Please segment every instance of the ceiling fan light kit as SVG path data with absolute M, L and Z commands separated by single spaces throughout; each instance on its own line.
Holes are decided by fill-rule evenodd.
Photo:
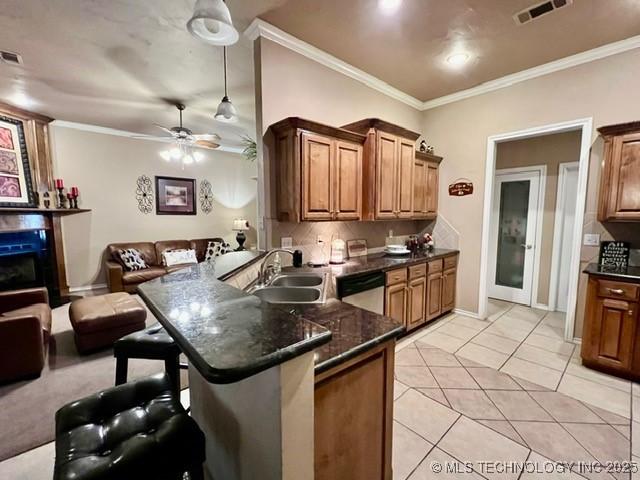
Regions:
M 233 25 L 229 10 L 223 0 L 197 0 L 194 9 L 194 14 L 187 24 L 187 28 L 192 35 L 199 39 L 212 45 L 225 46 L 235 44 L 238 40 L 239 34 Z
M 214 116 L 216 120 L 227 123 L 233 123 L 237 122 L 237 112 L 235 107 L 232 103 L 228 96 L 227 87 L 227 62 L 226 47 L 223 47 L 223 60 L 224 82 L 224 95 L 220 103 Z

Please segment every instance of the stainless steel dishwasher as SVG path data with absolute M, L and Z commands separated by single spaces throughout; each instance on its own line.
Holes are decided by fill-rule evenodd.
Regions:
M 355 275 L 337 279 L 336 285 L 338 298 L 342 301 L 362 309 L 367 310 L 382 315 L 384 314 L 384 294 L 385 276 L 383 272 L 374 272 Z

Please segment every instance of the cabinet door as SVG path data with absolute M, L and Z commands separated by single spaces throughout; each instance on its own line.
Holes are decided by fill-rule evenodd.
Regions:
M 336 141 L 335 169 L 335 193 L 334 206 L 335 218 L 339 220 L 361 220 L 362 188 L 362 146 L 342 141 Z
M 426 213 L 428 217 L 433 218 L 437 215 L 438 201 L 439 171 L 439 165 L 435 163 L 427 163 L 426 182 Z
M 396 218 L 398 166 L 398 138 L 393 135 L 378 131 L 377 134 L 377 154 L 376 177 L 377 192 L 376 193 L 376 218 L 381 219 Z
M 426 277 L 420 277 L 410 281 L 408 288 L 408 298 L 407 302 L 408 308 L 406 320 L 406 325 L 408 331 L 423 324 L 426 320 L 425 313 L 426 291 Z
M 456 290 L 456 280 L 457 274 L 455 268 L 444 270 L 442 277 L 442 289 L 441 312 L 443 313 L 451 311 L 455 308 Z
M 618 369 L 627 370 L 631 369 L 632 355 L 634 343 L 636 318 L 638 305 L 635 303 L 605 298 L 597 298 L 595 308 L 591 312 L 594 318 L 589 319 L 592 323 L 592 334 L 589 339 L 590 357 L 601 365 Z
M 414 143 L 408 140 L 403 139 L 399 139 L 399 150 L 398 157 L 399 161 L 398 180 L 398 201 L 397 209 L 398 217 L 403 218 L 411 218 L 413 215 L 413 199 L 414 177 L 415 147 Z
M 609 204 L 607 210 L 607 217 L 611 219 L 624 220 L 640 220 L 640 132 L 614 137 L 610 157 L 610 169 Z
M 427 278 L 427 302 L 426 309 L 427 307 L 426 316 L 427 320 L 430 320 L 439 316 L 442 311 L 441 307 L 442 295 L 442 272 L 430 273 Z
M 385 315 L 393 319 L 399 323 L 405 324 L 406 308 L 406 297 L 407 287 L 406 283 L 401 283 L 387 287 L 385 291 Z
M 414 175 L 413 218 L 424 218 L 427 213 L 427 163 L 424 161 L 419 159 L 415 159 L 414 164 Z
M 333 215 L 332 208 L 333 186 L 333 140 L 328 137 L 303 132 L 302 137 L 302 220 L 331 220 Z

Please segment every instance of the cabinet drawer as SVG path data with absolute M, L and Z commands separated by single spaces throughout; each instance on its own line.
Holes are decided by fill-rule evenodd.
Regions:
M 398 269 L 386 272 L 386 285 L 393 285 L 399 283 L 406 282 L 407 278 L 407 268 Z
M 409 279 L 413 279 L 423 277 L 427 276 L 426 275 L 426 263 L 409 267 Z
M 640 287 L 639 285 L 598 279 L 598 296 L 603 297 L 635 301 L 639 299 Z
M 444 265 L 444 270 L 448 269 L 453 268 L 457 266 L 457 255 L 452 255 L 454 256 L 450 256 L 443 259 Z
M 429 274 L 439 272 L 443 270 L 443 261 L 444 260 L 441 259 L 428 262 L 428 268 Z

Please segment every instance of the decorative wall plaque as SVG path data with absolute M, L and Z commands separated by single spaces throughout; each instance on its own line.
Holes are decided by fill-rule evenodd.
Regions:
M 211 183 L 207 180 L 202 180 L 200 183 L 199 197 L 200 201 L 201 211 L 206 214 L 208 214 L 212 211 L 213 203 L 212 187 Z
M 363 239 L 358 239 L 354 240 L 347 240 L 347 250 L 349 258 L 353 258 L 362 256 L 366 256 L 368 253 L 367 245 L 367 241 Z
M 145 214 L 151 213 L 153 209 L 154 196 L 152 180 L 146 175 L 142 175 L 137 178 L 136 199 L 138 203 L 138 207 L 141 212 Z
M 473 183 L 468 179 L 457 179 L 454 183 L 450 184 L 448 188 L 450 196 L 462 196 L 471 195 L 474 190 Z
M 626 268 L 629 262 L 630 246 L 629 242 L 617 241 L 604 241 L 600 243 L 599 262 L 600 265 L 613 268 Z

